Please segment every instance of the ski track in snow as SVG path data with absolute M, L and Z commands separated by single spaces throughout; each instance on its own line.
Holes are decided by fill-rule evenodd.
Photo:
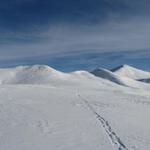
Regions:
M 117 149 L 115 150 L 128 150 L 128 149 L 123 143 L 119 137 L 113 130 L 111 126 L 108 121 L 104 119 L 101 115 L 97 113 L 94 109 L 85 98 L 84 98 L 79 94 L 78 93 L 78 97 L 83 101 L 87 108 L 88 107 L 90 109 L 93 114 L 94 114 L 101 124 L 106 133 L 114 147 Z

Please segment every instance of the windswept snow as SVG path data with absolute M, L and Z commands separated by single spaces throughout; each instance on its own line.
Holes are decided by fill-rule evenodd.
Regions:
M 45 65 L 36 65 L 32 66 L 22 66 L 14 68 L 6 69 L 1 69 L 0 72 L 0 78 L 1 84 L 46 84 L 50 82 L 50 81 L 53 82 L 56 80 L 63 80 L 65 79 L 67 75 L 64 73 L 57 71 L 50 67 Z
M 118 75 L 127 77 L 133 79 L 140 80 L 141 79 L 150 78 L 150 72 L 142 71 L 144 70 L 137 69 L 128 65 L 124 65 L 120 66 L 114 69 L 112 69 L 113 72 Z
M 101 68 L 95 70 L 90 73 L 86 71 L 80 70 L 82 71 L 77 71 L 69 73 L 66 73 L 58 71 L 48 66 L 44 65 L 35 65 L 31 66 L 21 66 L 14 68 L 0 69 L 0 83 L 3 84 L 49 84 L 53 85 L 57 84 L 57 82 L 60 84 L 64 84 L 64 82 L 70 84 L 75 83 L 82 79 L 83 80 L 98 80 L 103 83 L 107 85 L 109 80 L 110 81 L 112 82 L 108 84 L 118 83 L 120 85 L 134 87 L 136 88 L 143 87 L 147 88 L 148 84 L 142 83 L 138 81 L 143 81 L 148 82 L 148 79 L 145 79 L 146 75 L 148 76 L 150 73 L 142 71 L 126 65 L 122 68 L 115 69 L 113 73 L 112 71 L 105 69 Z M 141 78 L 137 80 L 137 77 Z M 107 81 L 103 79 L 107 79 Z
M 66 73 L 60 72 L 50 67 L 41 65 L 37 65 L 33 66 L 27 66 L 5 69 L 0 69 L 0 79 L 1 83 L 0 88 L 0 150 L 150 150 L 150 119 L 148 115 L 150 112 L 150 84 L 137 81 L 128 77 L 117 74 L 108 70 L 102 69 L 96 70 L 97 77 L 90 73 L 85 71 L 78 71 L 70 73 Z
M 128 148 L 123 144 L 121 140 L 116 134 L 111 127 L 108 121 L 105 120 L 101 115 L 97 113 L 95 109 L 93 108 L 91 104 L 89 104 L 89 103 L 86 99 L 82 98 L 82 97 L 80 94 L 78 95 L 79 97 L 85 104 L 93 114 L 94 115 L 96 116 L 99 121 L 101 125 L 104 129 L 106 133 L 108 136 L 108 137 L 111 141 L 114 147 L 116 147 L 116 149 L 121 150 L 128 150 Z
M 115 73 L 108 70 L 106 69 L 102 69 L 103 68 L 99 69 L 96 69 L 93 71 L 91 73 L 98 77 L 106 79 L 113 82 L 114 83 L 116 83 L 120 85 L 132 87 L 136 88 L 140 88 L 141 86 L 141 88 L 145 88 L 149 87 L 149 85 L 145 84 L 131 78 L 124 76 L 118 75 L 120 74 L 115 74 Z

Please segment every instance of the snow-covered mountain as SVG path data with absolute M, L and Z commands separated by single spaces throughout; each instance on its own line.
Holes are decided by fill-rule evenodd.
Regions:
M 69 84 L 74 82 L 75 83 L 82 81 L 91 80 L 99 82 L 99 83 L 108 84 L 108 83 L 108 81 L 112 83 L 109 83 L 110 84 L 114 84 L 114 83 L 125 86 L 136 87 L 144 87 L 149 86 L 144 83 L 140 82 L 140 81 L 147 82 L 149 80 L 145 77 L 148 77 L 150 73 L 125 65 L 116 69 L 113 70 L 113 72 L 109 70 L 101 68 L 100 69 L 96 69 L 90 73 L 91 72 L 83 71 L 84 70 L 67 73 L 66 73 L 58 71 L 48 66 L 44 65 L 34 65 L 32 66 L 21 66 L 13 68 L 1 69 L 0 70 L 0 83 L 3 84 L 50 84 L 54 85 L 59 84 L 63 84 L 67 83 Z M 138 82 L 137 79 L 139 80 Z
M 91 72 L 93 74 L 98 77 L 106 79 L 121 85 L 125 85 L 124 81 L 119 77 L 121 76 L 116 75 L 110 71 L 106 69 L 100 68 L 98 69 L 96 69 Z
M 111 70 L 113 72 L 118 75 L 127 77 L 133 79 L 138 80 L 143 79 L 150 78 L 150 72 L 147 72 L 133 67 L 128 65 L 122 65 L 116 68 Z
M 86 71 L 80 70 L 82 71 L 78 71 L 67 73 L 61 72 L 54 69 L 46 65 L 34 65 L 32 66 L 21 66 L 13 68 L 0 69 L 0 84 L 50 84 L 52 85 L 69 83 L 76 82 L 82 80 L 88 80 L 92 79 L 95 80 L 95 79 L 100 81 L 102 79 L 97 79 L 95 76 L 90 73 Z
M 34 65 L 32 66 L 22 66 L 14 68 L 2 69 L 0 69 L 0 83 L 3 84 L 47 84 L 51 82 L 55 82 L 59 80 L 65 80 L 67 78 L 67 74 L 60 72 L 48 66 L 44 65 Z
M 92 74 L 86 71 L 77 71 L 69 73 L 64 73 L 56 70 L 48 66 L 42 65 L 36 65 L 32 66 L 22 66 L 14 68 L 0 69 L 0 139 L 0 150 L 149 150 L 150 148 L 150 121 L 149 117 L 145 117 L 150 113 L 150 84 L 137 81 L 128 77 L 115 74 L 115 73 L 105 69 L 98 69 L 93 71 Z
M 114 73 L 115 72 L 112 72 L 109 70 L 101 68 L 97 69 L 96 69 L 91 72 L 93 74 L 98 77 L 106 79 L 112 82 L 116 83 L 120 85 L 132 87 L 140 87 L 147 86 L 147 85 L 140 82 L 131 78 L 129 78 L 129 77 Z

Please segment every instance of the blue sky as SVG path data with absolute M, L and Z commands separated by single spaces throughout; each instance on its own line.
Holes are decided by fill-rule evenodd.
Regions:
M 128 64 L 146 70 L 150 70 L 150 1 L 146 0 L 70 0 L 5 0 L 1 0 L 0 11 L 0 67 L 10 67 L 20 65 L 47 64 L 57 69 L 64 71 L 71 71 L 81 69 L 90 70 L 99 67 L 112 68 L 122 64 Z

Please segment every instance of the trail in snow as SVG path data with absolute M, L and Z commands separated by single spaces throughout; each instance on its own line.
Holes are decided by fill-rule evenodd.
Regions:
M 128 150 L 128 149 L 123 143 L 119 137 L 113 130 L 108 121 L 104 119 L 101 115 L 97 113 L 94 109 L 85 98 L 83 98 L 79 93 L 78 96 L 85 104 L 97 118 L 101 124 L 105 131 L 111 142 L 116 148 L 118 150 Z

